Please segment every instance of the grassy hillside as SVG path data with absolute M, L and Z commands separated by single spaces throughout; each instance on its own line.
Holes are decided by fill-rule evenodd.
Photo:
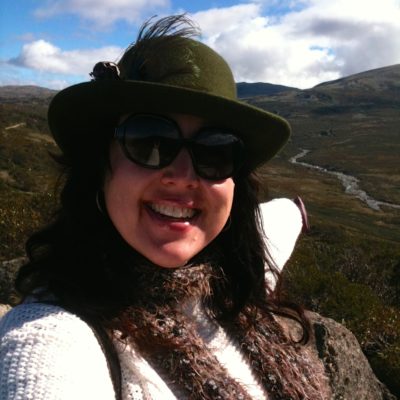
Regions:
M 276 197 L 294 197 L 300 195 L 308 208 L 312 228 L 309 236 L 303 236 L 284 273 L 284 287 L 288 297 L 311 309 L 342 322 L 356 334 L 377 375 L 400 397 L 400 279 L 400 209 L 385 207 L 375 211 L 359 200 L 345 193 L 343 186 L 334 176 L 289 163 L 289 159 L 304 149 L 310 150 L 303 160 L 330 170 L 343 172 L 357 177 L 361 188 L 374 198 L 391 203 L 400 204 L 400 179 L 398 164 L 400 149 L 400 66 L 393 66 L 322 84 L 310 90 L 288 90 L 278 93 L 250 98 L 249 102 L 287 117 L 293 128 L 292 138 L 283 151 L 269 164 L 260 170 L 263 189 L 260 200 Z M 46 115 L 49 100 L 55 93 L 46 89 L 27 87 L 0 87 L 0 261 L 14 258 L 24 254 L 24 242 L 30 233 L 47 221 L 56 207 L 55 188 L 58 170 L 48 154 L 57 150 L 47 128 Z
M 294 90 L 298 90 L 298 89 L 281 85 L 277 85 L 273 84 L 259 82 L 255 83 L 239 82 L 237 85 L 237 96 L 240 98 L 251 98 L 257 96 L 268 96 L 276 94 Z
M 400 65 L 368 72 L 299 92 L 294 91 L 273 96 L 253 98 L 251 102 L 266 109 L 273 110 L 288 118 L 292 125 L 293 134 L 290 142 L 279 156 L 261 171 L 265 190 L 264 197 L 301 196 L 307 205 L 312 226 L 311 233 L 300 240 L 295 253 L 286 268 L 284 286 L 289 298 L 345 324 L 356 334 L 377 375 L 400 397 L 400 266 L 400 209 L 387 207 L 375 211 L 359 200 L 345 193 L 343 186 L 336 177 L 297 165 L 289 164 L 288 160 L 303 149 L 311 150 L 302 161 L 355 176 L 360 180 L 360 187 L 375 199 L 400 205 L 400 182 L 399 165 L 400 143 Z
M 2 102 L 0 106 L 0 261 L 11 259 L 24 254 L 24 243 L 29 234 L 43 224 L 49 217 L 54 208 L 54 186 L 57 175 L 55 165 L 49 156 L 49 152 L 54 152 L 56 148 L 53 140 L 49 134 L 47 124 L 47 110 L 49 101 L 48 90 L 40 91 L 34 89 L 31 102 L 29 94 L 30 88 L 22 87 L 20 92 L 18 87 L 6 87 L 0 89 L 0 98 Z

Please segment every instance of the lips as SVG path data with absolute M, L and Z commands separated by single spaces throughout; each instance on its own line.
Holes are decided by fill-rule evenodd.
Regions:
M 149 203 L 148 206 L 152 211 L 164 217 L 168 218 L 172 218 L 178 220 L 186 220 L 191 219 L 196 216 L 200 211 L 192 208 L 178 206 L 164 205 L 166 204 Z

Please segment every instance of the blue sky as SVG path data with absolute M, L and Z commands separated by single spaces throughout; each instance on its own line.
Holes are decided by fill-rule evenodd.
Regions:
M 259 81 L 304 88 L 311 87 L 319 83 L 371 69 L 400 63 L 400 0 L 258 0 L 248 1 L 220 0 L 202 1 L 170 0 L 2 0 L 0 4 L 0 85 L 19 84 L 31 84 L 58 89 L 89 79 L 89 73 L 96 61 L 116 61 L 127 45 L 134 41 L 137 30 L 143 21 L 153 15 L 164 15 L 186 12 L 198 23 L 202 31 L 202 40 L 223 55 L 232 67 L 236 81 L 255 82 Z

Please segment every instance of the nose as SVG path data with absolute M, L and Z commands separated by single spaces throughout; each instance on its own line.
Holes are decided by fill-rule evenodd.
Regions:
M 187 149 L 183 148 L 172 162 L 172 163 L 164 168 L 161 180 L 162 183 L 166 185 L 178 185 L 183 186 L 189 188 L 194 188 L 198 187 L 199 183 L 199 178 L 194 169 L 191 157 Z

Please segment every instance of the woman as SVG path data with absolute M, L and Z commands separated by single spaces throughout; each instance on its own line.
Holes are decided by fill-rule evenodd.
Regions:
M 278 276 L 277 268 L 265 253 L 259 222 L 255 169 L 273 157 L 286 142 L 290 131 L 287 122 L 277 116 L 237 101 L 232 73 L 224 60 L 210 48 L 191 38 L 197 31 L 185 16 L 172 16 L 144 25 L 136 42 L 128 48 L 118 64 L 98 63 L 92 73 L 93 81 L 72 86 L 56 95 L 49 108 L 49 126 L 63 154 L 59 159 L 66 171 L 60 210 L 52 224 L 31 237 L 27 244 L 29 262 L 20 270 L 17 286 L 25 301 L 6 315 L 1 322 L 1 399 L 113 399 L 316 399 L 329 398 L 321 367 L 303 350 L 309 334 L 308 321 L 296 307 L 286 307 L 272 286 L 264 281 L 265 272 Z M 304 329 L 299 338 L 284 331 L 278 322 L 278 314 L 296 320 Z

